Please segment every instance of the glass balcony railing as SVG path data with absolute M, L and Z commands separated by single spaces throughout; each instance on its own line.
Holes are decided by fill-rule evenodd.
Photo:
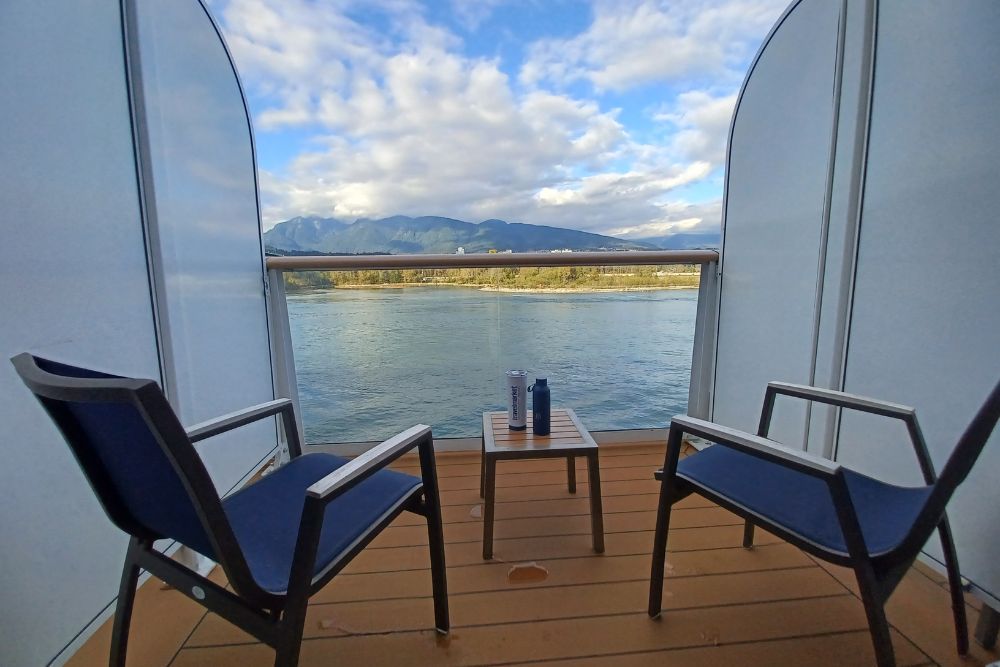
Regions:
M 572 407 L 592 431 L 663 428 L 674 414 L 690 411 L 693 369 L 697 370 L 706 304 L 698 295 L 706 280 L 714 279 L 716 253 L 704 251 L 697 253 L 600 253 L 598 264 L 590 253 L 500 255 L 430 256 L 269 258 L 272 300 L 286 314 L 285 351 L 295 361 L 286 374 L 291 396 L 297 400 L 307 444 L 364 442 L 384 438 L 417 422 L 432 424 L 437 438 L 479 437 L 482 411 L 505 409 L 505 370 L 526 369 L 530 377 L 548 377 L 554 404 Z

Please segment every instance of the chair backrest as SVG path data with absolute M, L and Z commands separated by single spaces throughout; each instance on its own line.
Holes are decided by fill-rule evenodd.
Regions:
M 142 539 L 172 538 L 219 562 L 221 557 L 217 533 L 220 520 L 228 527 L 218 495 L 204 466 L 166 399 L 154 381 L 125 378 L 36 357 L 22 353 L 12 359 L 16 370 L 58 426 L 110 519 L 125 532 Z
M 900 546 L 900 551 L 919 551 L 938 525 L 948 503 L 958 486 L 965 480 L 987 443 L 1000 417 L 1000 381 L 998 381 L 962 435 L 936 481 L 921 513 L 915 522 L 906 541 Z
M 929 504 L 940 502 L 942 506 L 947 503 L 957 486 L 965 480 L 984 448 L 1000 417 L 1000 382 L 999 380 L 964 432 L 936 482 Z

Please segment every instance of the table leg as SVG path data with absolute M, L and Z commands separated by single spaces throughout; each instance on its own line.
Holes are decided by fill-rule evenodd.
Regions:
M 568 456 L 566 460 L 567 462 L 568 489 L 569 493 L 576 493 L 576 479 L 575 456 Z
M 493 529 L 494 519 L 496 467 L 496 459 L 491 456 L 485 459 L 485 494 L 483 506 L 483 557 L 486 561 L 492 559 L 493 553 Z
M 605 549 L 600 475 L 598 455 L 596 451 L 587 456 L 590 493 L 593 548 L 596 553 L 603 553 Z
M 483 431 L 481 438 L 481 455 L 480 486 L 480 490 L 479 494 L 482 499 L 485 495 L 485 475 L 486 463 L 485 440 L 485 432 Z

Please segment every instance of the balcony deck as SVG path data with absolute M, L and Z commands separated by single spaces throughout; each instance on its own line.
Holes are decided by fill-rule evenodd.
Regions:
M 562 460 L 501 463 L 498 467 L 495 562 L 481 561 L 481 521 L 470 512 L 478 503 L 479 453 L 445 453 L 438 456 L 446 535 L 452 633 L 441 639 L 434 632 L 425 530 L 416 516 L 402 516 L 312 601 L 302 649 L 301 665 L 356 664 L 428 665 L 509 664 L 638 665 L 642 664 L 727 665 L 874 665 L 864 614 L 849 571 L 825 565 L 760 530 L 755 550 L 741 549 L 742 526 L 736 516 L 701 499 L 687 498 L 673 516 L 663 619 L 651 621 L 644 612 L 657 489 L 651 473 L 663 461 L 661 442 L 602 448 L 601 459 L 607 550 L 601 557 L 591 552 L 586 477 L 581 468 L 578 496 L 567 493 Z M 179 594 L 152 581 L 139 592 L 129 649 L 131 665 L 203 665 L 245 667 L 272 665 L 274 652 Z M 948 597 L 941 576 L 919 565 L 904 579 L 888 606 L 899 665 L 981 665 L 1000 659 L 1000 654 L 974 646 L 965 661 L 955 653 Z M 68 663 L 75 666 L 107 665 L 109 622 Z M 512 564 L 534 561 L 548 569 L 547 580 L 512 585 L 507 578 Z M 978 619 L 977 604 L 969 598 L 970 628 Z M 404 461 L 396 467 L 416 470 L 415 461 Z

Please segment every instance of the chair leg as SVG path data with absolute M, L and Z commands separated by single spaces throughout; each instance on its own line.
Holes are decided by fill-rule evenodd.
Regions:
M 747 549 L 751 549 L 753 547 L 754 533 L 754 525 L 748 518 L 745 521 L 742 546 Z
M 444 540 L 440 507 L 438 500 L 427 498 L 426 502 L 428 511 L 426 516 L 430 554 L 435 621 L 435 627 L 439 633 L 448 634 L 450 627 Z
M 442 523 L 439 491 L 433 445 L 433 438 L 429 435 L 426 441 L 421 442 L 418 449 L 424 490 L 424 514 L 427 522 L 429 550 L 431 565 L 435 620 L 435 627 L 439 633 L 446 634 L 450 629 L 447 587 L 444 537 Z M 485 464 L 485 446 L 483 456 Z
M 292 603 L 287 607 L 281 622 L 283 631 L 276 647 L 276 654 L 274 667 L 297 667 L 299 661 L 302 639 L 308 604 L 307 596 L 305 599 Z
M 884 609 L 885 601 L 879 593 L 876 580 L 869 564 L 863 563 L 855 567 L 855 572 L 870 631 L 878 667 L 895 667 L 894 653 L 889 626 Z
M 109 662 L 110 667 L 125 667 L 129 629 L 140 569 L 135 563 L 135 551 L 144 545 L 135 537 L 130 539 L 122 574 L 112 633 L 111 651 Z
M 660 615 L 661 609 L 666 552 L 666 547 L 670 516 L 672 508 L 672 499 L 665 479 L 661 484 L 655 528 L 650 581 L 648 607 L 648 614 L 652 619 Z
M 948 578 L 956 636 L 957 652 L 961 655 L 967 654 L 969 649 L 968 629 L 965 604 L 959 567 L 955 547 L 947 517 L 944 516 L 938 526 Z

